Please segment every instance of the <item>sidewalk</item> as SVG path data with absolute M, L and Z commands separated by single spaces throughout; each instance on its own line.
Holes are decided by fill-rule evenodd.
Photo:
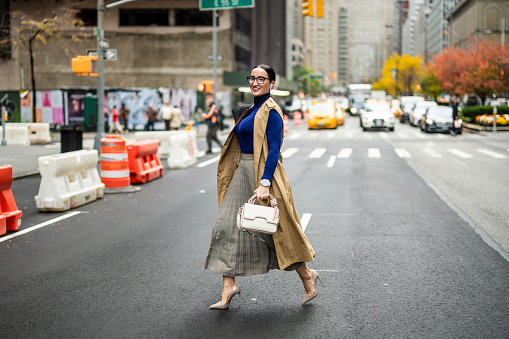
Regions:
M 61 149 L 59 144 L 61 139 L 59 132 L 52 132 L 52 142 L 49 144 L 36 144 L 28 147 L 6 146 L 0 146 L 0 166 L 8 164 L 13 166 L 13 178 L 14 180 L 33 175 L 39 175 L 38 164 L 38 157 L 56 154 L 60 154 Z M 96 134 L 95 132 L 83 132 L 83 146 L 92 144 Z M 199 127 L 197 138 L 206 138 L 207 127 L 203 122 Z M 233 119 L 226 119 L 225 121 L 230 127 L 218 133 L 221 135 L 227 135 L 232 127 L 234 126 Z M 123 135 L 127 139 L 127 143 L 131 143 L 135 141 L 135 131 L 131 131 Z

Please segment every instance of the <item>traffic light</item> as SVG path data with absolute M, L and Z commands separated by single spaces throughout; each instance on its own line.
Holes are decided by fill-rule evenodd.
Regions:
M 312 17 L 314 16 L 313 9 L 313 0 L 302 0 L 302 15 L 306 16 L 310 16 Z
M 72 58 L 72 72 L 75 73 L 79 76 L 100 76 L 96 71 L 96 62 L 99 58 L 96 56 L 77 56 L 77 58 Z
M 323 18 L 323 0 L 316 0 L 316 17 L 319 18 Z
M 200 92 L 209 93 L 214 93 L 214 81 L 208 80 L 203 80 L 205 81 L 201 81 L 198 85 L 198 89 Z

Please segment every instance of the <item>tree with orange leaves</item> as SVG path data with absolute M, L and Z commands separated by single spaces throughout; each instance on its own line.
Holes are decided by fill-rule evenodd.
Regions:
M 488 40 L 472 39 L 464 50 L 455 47 L 445 50 L 443 54 L 436 56 L 429 66 L 433 71 L 438 81 L 445 91 L 450 94 L 458 94 L 475 93 L 480 97 L 483 105 L 488 95 L 499 92 L 504 92 L 509 90 L 509 82 L 506 74 L 509 64 L 509 49 L 498 42 Z

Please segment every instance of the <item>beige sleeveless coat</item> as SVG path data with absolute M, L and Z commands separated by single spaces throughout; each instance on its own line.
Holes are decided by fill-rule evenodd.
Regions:
M 312 262 L 315 255 L 314 251 L 306 236 L 304 235 L 294 203 L 291 188 L 285 171 L 282 165 L 282 156 L 280 155 L 273 177 L 270 193 L 276 198 L 280 212 L 280 224 L 273 238 L 278 259 L 278 263 L 281 270 L 297 262 Z M 260 108 L 256 114 L 254 125 L 253 147 L 256 183 L 257 188 L 263 174 L 266 160 L 268 155 L 268 146 L 266 138 L 266 128 L 270 110 L 275 109 L 283 119 L 282 111 L 271 96 Z M 239 142 L 234 127 L 223 146 L 218 166 L 217 176 L 218 198 L 219 207 L 221 205 L 241 158 L 241 151 Z M 250 113 L 250 108 L 242 114 L 235 126 Z

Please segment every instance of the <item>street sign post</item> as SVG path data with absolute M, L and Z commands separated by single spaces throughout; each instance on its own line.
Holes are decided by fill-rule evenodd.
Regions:
M 205 10 L 224 9 L 235 8 L 239 8 L 254 7 L 255 0 L 200 0 L 200 10 L 204 11 Z
M 115 49 L 102 49 L 102 58 L 103 60 L 116 61 L 117 59 L 117 50 Z M 90 56 L 98 56 L 98 54 L 97 49 L 90 49 L 88 50 L 87 51 L 87 55 Z

